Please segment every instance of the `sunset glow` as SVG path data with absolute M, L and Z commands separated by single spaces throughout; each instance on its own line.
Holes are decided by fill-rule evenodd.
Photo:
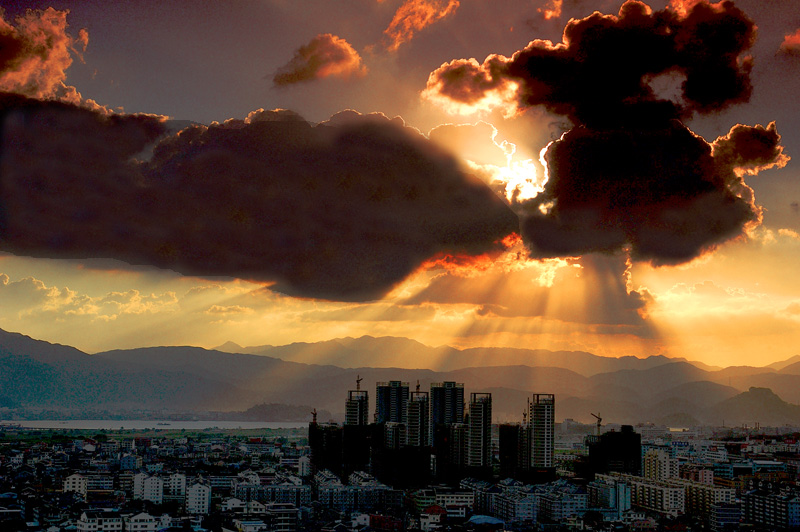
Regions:
M 800 256 L 800 101 L 800 44 L 798 21 L 781 2 L 685 0 L 586 2 L 538 1 L 390 0 L 343 4 L 318 0 L 222 4 L 200 2 L 105 6 L 90 1 L 35 1 L 0 12 L 0 37 L 13 44 L 0 62 L 2 145 L 0 192 L 0 328 L 92 352 L 152 345 L 281 345 L 369 335 L 403 337 L 434 347 L 491 346 L 584 351 L 609 357 L 663 355 L 718 365 L 761 365 L 795 356 L 800 344 L 800 280 L 794 270 Z M 378 362 L 436 369 L 445 362 L 399 351 Z M 313 352 L 314 362 L 327 363 L 323 350 Z

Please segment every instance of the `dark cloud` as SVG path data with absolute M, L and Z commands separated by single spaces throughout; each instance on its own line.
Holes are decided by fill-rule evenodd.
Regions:
M 284 86 L 333 76 L 343 78 L 365 75 L 367 71 L 359 54 L 346 40 L 331 34 L 320 34 L 315 37 L 306 45 L 300 47 L 290 61 L 275 73 L 273 81 L 276 86 Z
M 430 257 L 439 253 L 480 254 L 503 247 L 499 240 L 520 227 L 516 215 L 480 181 L 463 173 L 454 159 L 398 120 L 348 113 L 316 127 L 289 111 L 256 111 L 244 120 L 231 120 L 208 127 L 193 126 L 160 141 L 150 162 L 136 162 L 132 158 L 165 129 L 160 119 L 144 116 L 104 116 L 69 106 L 5 96 L 2 110 L 2 158 L 0 162 L 0 244 L 3 250 L 22 255 L 69 258 L 109 257 L 133 264 L 148 264 L 192 275 L 229 276 L 275 283 L 274 288 L 293 295 L 344 300 L 379 298 Z
M 517 85 L 516 102 L 520 107 L 543 106 L 555 113 L 569 116 L 575 123 L 605 127 L 656 118 L 671 118 L 690 112 L 715 110 L 747 99 L 751 91 L 749 77 L 751 62 L 746 53 L 755 40 L 755 27 L 752 21 L 729 1 L 714 4 L 698 1 L 685 13 L 671 10 L 652 11 L 645 3 L 629 0 L 621 7 L 618 16 L 595 13 L 583 19 L 572 19 L 565 27 L 561 43 L 557 44 L 544 40 L 535 40 L 510 58 L 491 54 L 481 65 L 475 61 L 459 60 L 444 64 L 430 75 L 427 89 L 457 102 L 469 104 L 480 100 L 486 92 L 513 83 Z M 685 77 L 682 87 L 683 102 L 675 103 L 656 99 L 650 84 L 653 77 L 671 72 Z
M 628 0 L 616 16 L 596 13 L 567 23 L 561 44 L 536 39 L 509 58 L 492 54 L 481 64 L 474 60 L 457 60 L 443 65 L 430 75 L 426 96 L 459 104 L 484 104 L 487 95 L 504 97 L 507 104 L 523 109 L 538 105 L 569 118 L 575 127 L 549 145 L 545 155 L 549 180 L 543 193 L 521 207 L 522 235 L 535 256 L 548 257 L 629 249 L 632 258 L 665 265 L 684 262 L 741 233 L 750 224 L 761 222 L 761 210 L 741 176 L 786 163 L 775 125 L 751 127 L 737 124 L 728 135 L 709 144 L 678 121 L 695 113 L 710 113 L 747 100 L 751 94 L 749 49 L 754 42 L 756 29 L 752 21 L 729 1 L 712 4 L 704 0 L 675 1 L 666 10 L 654 11 L 642 2 Z M 665 76 L 682 81 L 676 93 L 666 96 L 659 94 L 658 81 Z
M 676 121 L 671 121 L 663 128 L 637 131 L 615 130 L 599 131 L 583 127 L 575 128 L 550 145 L 546 154 L 549 176 L 544 192 L 527 204 L 521 234 L 538 256 L 577 255 L 592 251 L 610 252 L 629 247 L 632 258 L 660 264 L 673 264 L 690 260 L 719 243 L 740 234 L 747 224 L 761 221 L 761 209 L 755 203 L 752 190 L 743 181 L 741 173 L 786 163 L 773 123 L 768 128 L 737 125 L 725 136 L 710 144 Z
M 763 170 L 775 167 L 784 167 L 790 158 L 783 153 L 783 148 L 780 144 L 780 138 L 774 121 L 766 127 L 759 125 L 752 127 L 739 124 L 733 127 L 727 135 L 719 138 L 714 142 L 713 147 L 714 158 L 728 168 L 732 168 L 739 173 L 746 173 L 754 175 Z

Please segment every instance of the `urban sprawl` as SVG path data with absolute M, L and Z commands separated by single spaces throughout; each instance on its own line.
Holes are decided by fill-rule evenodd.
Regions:
M 601 413 L 592 413 L 597 424 L 589 425 L 568 420 L 556 424 L 556 397 L 552 394 L 532 394 L 518 423 L 493 423 L 491 393 L 466 393 L 461 382 L 434 383 L 427 392 L 399 380 L 375 384 L 374 411 L 360 378 L 345 399 L 345 423 L 321 422 L 314 411 L 306 435 L 267 437 L 226 433 L 159 431 L 145 435 L 133 432 L 79 434 L 68 431 L 35 431 L 9 425 L 0 426 L 0 532 L 149 532 L 177 530 L 225 532 L 504 530 L 709 530 L 800 531 L 800 446 L 795 428 L 707 427 L 677 430 L 655 425 L 602 425 Z

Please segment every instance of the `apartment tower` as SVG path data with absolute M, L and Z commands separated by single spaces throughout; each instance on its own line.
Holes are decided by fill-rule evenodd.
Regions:
M 553 455 L 554 441 L 555 401 L 554 394 L 534 394 L 530 403 L 528 419 L 530 426 L 531 456 L 530 454 L 531 468 L 535 469 L 550 468 L 554 467 Z
M 375 423 L 407 423 L 407 407 L 409 396 L 409 386 L 408 382 L 394 381 L 376 383 L 376 400 Z
M 491 430 L 492 416 L 492 398 L 491 393 L 474 393 L 470 394 L 469 413 L 467 424 L 467 454 L 466 466 L 471 467 L 492 467 L 492 449 Z

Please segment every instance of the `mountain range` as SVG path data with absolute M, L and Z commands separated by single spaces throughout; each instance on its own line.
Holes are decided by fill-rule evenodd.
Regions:
M 585 352 L 495 348 L 459 349 L 447 346 L 430 347 L 405 338 L 387 337 L 345 338 L 316 343 L 297 343 L 284 346 L 241 347 L 230 342 L 212 350 L 185 346 L 115 350 L 91 355 L 71 347 L 44 342 L 0 329 L 0 414 L 23 410 L 66 410 L 77 416 L 83 410 L 102 410 L 118 413 L 148 411 L 204 413 L 213 412 L 250 412 L 249 416 L 282 412 L 306 412 L 302 408 L 330 411 L 337 420 L 343 418 L 344 400 L 359 375 L 368 391 L 379 381 L 402 380 L 427 391 L 431 382 L 452 381 L 464 383 L 465 392 L 491 392 L 493 396 L 493 418 L 500 422 L 521 420 L 526 401 L 533 393 L 555 393 L 557 418 L 593 422 L 592 413 L 601 413 L 604 420 L 611 423 L 651 422 L 672 425 L 800 425 L 800 357 L 762 367 L 741 366 L 722 368 L 665 356 L 609 358 Z

